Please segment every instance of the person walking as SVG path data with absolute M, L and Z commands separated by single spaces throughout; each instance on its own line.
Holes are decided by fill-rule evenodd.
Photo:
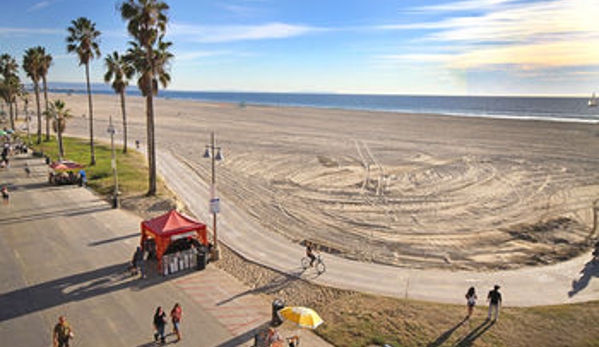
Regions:
M 135 275 L 140 274 L 143 279 L 144 275 L 144 253 L 140 246 L 137 246 L 137 247 L 132 260 L 132 271 L 133 275 Z
M 8 188 L 5 184 L 2 188 L 1 192 L 3 201 L 4 204 L 7 205 L 9 204 L 9 195 Z
M 491 290 L 488 294 L 487 300 L 489 301 L 489 307 L 488 316 L 487 320 L 491 320 L 491 317 L 494 310 L 494 317 L 493 321 L 496 321 L 498 319 L 500 307 L 502 303 L 502 296 L 500 292 L 499 291 L 500 287 L 499 285 L 495 285 L 493 290 Z
M 176 334 L 177 338 L 177 342 L 181 340 L 180 324 L 182 317 L 182 309 L 179 303 L 176 303 L 172 309 L 170 313 L 171 319 L 173 326 L 173 333 Z
M 58 322 L 55 326 L 53 330 L 53 347 L 69 347 L 70 339 L 74 337 L 74 333 L 72 329 L 64 316 L 60 316 Z
M 160 338 L 161 343 L 164 344 L 165 342 L 165 330 L 167 322 L 167 317 L 161 306 L 158 306 L 154 314 L 153 323 L 155 331 L 154 335 L 154 339 L 156 342 Z
M 472 314 L 478 298 L 474 287 L 470 287 L 467 292 L 465 296 L 467 303 L 467 315 L 466 319 L 470 318 Z

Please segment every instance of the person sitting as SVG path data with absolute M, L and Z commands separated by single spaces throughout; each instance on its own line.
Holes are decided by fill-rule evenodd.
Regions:
M 280 335 L 277 330 L 271 327 L 270 327 L 268 331 L 268 334 L 266 340 L 267 346 L 271 346 L 273 344 L 281 341 L 282 339 Z
M 294 336 L 287 338 L 288 347 L 298 347 L 299 345 L 299 337 L 298 335 L 294 335 Z

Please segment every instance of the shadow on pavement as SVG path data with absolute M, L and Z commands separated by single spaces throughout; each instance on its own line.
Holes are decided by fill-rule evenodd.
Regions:
M 92 207 L 71 208 L 65 209 L 63 204 L 62 206 L 60 206 L 64 209 L 58 210 L 54 210 L 45 212 L 28 214 L 27 215 L 5 218 L 0 219 L 0 225 L 5 225 L 19 223 L 23 223 L 37 220 L 41 220 L 49 218 L 62 217 L 69 217 L 95 213 L 102 211 L 111 210 L 110 206 L 106 205 L 100 206 L 96 205 Z
M 572 281 L 572 289 L 568 292 L 568 296 L 572 297 L 587 287 L 589 283 L 591 278 L 599 276 L 599 264 L 594 263 L 593 261 L 590 261 L 585 264 L 584 268 L 580 272 L 581 276 L 577 279 Z
M 456 342 L 453 346 L 458 347 L 467 347 L 472 346 L 474 342 L 496 323 L 495 321 L 486 320 L 477 327 L 471 331 L 464 337 L 460 340 Z
M 245 291 L 235 295 L 225 300 L 216 303 L 216 306 L 220 306 L 228 303 L 246 295 L 263 293 L 268 294 L 273 294 L 277 292 L 286 287 L 292 283 L 296 281 L 303 281 L 302 279 L 295 276 L 284 274 L 279 274 L 277 278 L 270 282 L 266 285 L 259 287 L 251 289 Z
M 464 318 L 464 319 L 438 337 L 436 340 L 428 344 L 427 347 L 438 347 L 442 345 L 446 340 L 450 338 L 453 333 L 467 321 L 467 318 Z
M 139 238 L 141 233 L 138 232 L 130 234 L 112 238 L 99 241 L 91 242 L 87 246 L 93 247 L 103 245 L 108 243 L 117 242 L 131 238 Z
M 37 189 L 46 188 L 51 188 L 51 187 L 47 181 L 43 181 L 45 182 L 36 182 L 24 184 L 19 184 L 14 186 L 14 189 L 18 191 L 21 190 Z M 57 188 L 59 187 L 54 187 Z
M 71 302 L 85 300 L 97 296 L 128 288 L 141 289 L 169 280 L 169 277 L 158 277 L 140 280 L 136 277 L 129 275 L 127 271 L 128 263 L 122 263 L 87 272 L 69 276 L 51 281 L 15 290 L 0 295 L 0 322 L 9 320 Z
M 265 322 L 265 324 L 247 331 L 246 332 L 231 339 L 214 347 L 236 347 L 240 346 L 245 343 L 247 343 L 249 347 L 255 347 L 255 338 L 259 332 L 264 330 L 268 328 L 269 324 Z

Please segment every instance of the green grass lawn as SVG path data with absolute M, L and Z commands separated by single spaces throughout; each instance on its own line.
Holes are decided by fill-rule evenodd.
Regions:
M 97 192 L 102 195 L 109 195 L 113 192 L 114 180 L 111 165 L 111 151 L 110 144 L 97 141 L 95 141 L 95 150 L 96 164 L 93 166 L 88 165 L 91 161 L 90 145 L 88 140 L 77 138 L 64 137 L 63 142 L 65 150 L 65 160 L 70 160 L 86 166 L 86 171 L 88 179 L 88 186 Z M 119 185 L 119 191 L 124 195 L 139 195 L 146 191 L 148 187 L 148 171 L 145 157 L 139 152 L 129 149 L 127 153 L 123 155 L 121 145 L 114 148 L 117 159 L 117 173 Z M 51 141 L 47 142 L 43 142 L 39 145 L 33 144 L 32 149 L 36 151 L 41 151 L 53 161 L 59 160 L 58 149 L 58 145 L 55 137 L 51 137 Z

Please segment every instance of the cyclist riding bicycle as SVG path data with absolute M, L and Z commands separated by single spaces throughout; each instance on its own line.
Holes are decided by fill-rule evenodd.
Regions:
M 313 267 L 313 265 L 316 259 L 316 255 L 314 253 L 312 246 L 312 244 L 308 242 L 306 242 L 306 255 L 309 259 L 310 257 L 310 267 Z

